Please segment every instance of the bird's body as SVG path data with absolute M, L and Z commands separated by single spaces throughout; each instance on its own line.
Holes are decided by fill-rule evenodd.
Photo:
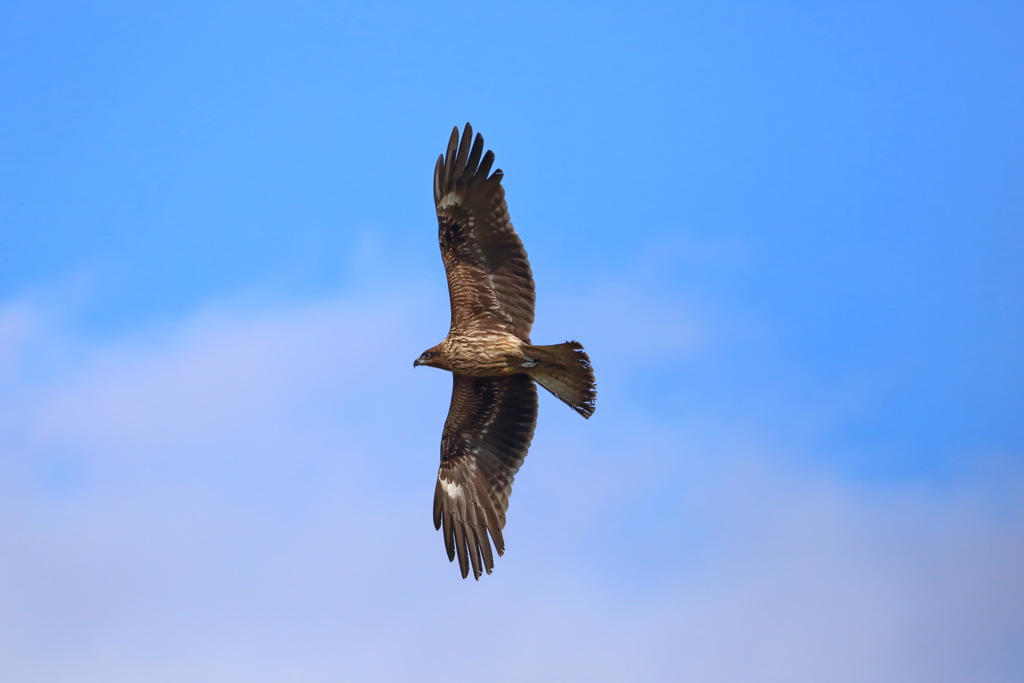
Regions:
M 430 350 L 438 353 L 436 362 L 424 363 L 459 374 L 480 377 L 509 375 L 523 372 L 523 363 L 528 362 L 523 353 L 524 342 L 513 334 L 482 330 L 467 330 L 458 332 L 452 331 L 441 343 Z
M 458 557 L 462 576 L 467 577 L 471 564 L 475 579 L 494 568 L 491 542 L 499 555 L 504 552 L 503 527 L 513 480 L 525 458 L 535 429 L 537 414 L 536 381 L 587 419 L 594 411 L 596 388 L 589 358 L 578 341 L 542 347 L 531 344 L 530 333 L 534 317 L 534 283 L 526 252 L 511 223 L 498 170 L 489 175 L 494 158 L 492 151 L 483 152 L 483 138 L 466 125 L 460 142 L 458 127 L 453 130 L 446 153 L 439 158 L 434 173 L 434 195 L 439 227 L 439 241 L 448 281 L 452 316 L 450 331 L 441 343 L 424 352 L 413 364 L 436 367 L 453 372 L 453 394 L 442 436 L 441 459 L 434 499 L 434 524 L 442 532 L 450 561 Z

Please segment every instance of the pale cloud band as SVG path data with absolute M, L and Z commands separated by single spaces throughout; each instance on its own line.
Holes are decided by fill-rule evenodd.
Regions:
M 159 329 L 90 341 L 46 307 L 30 300 L 11 303 L 0 314 L 0 410 L 0 554 L 0 656 L 12 681 L 215 680 L 448 680 L 452 662 L 495 680 L 574 678 L 597 680 L 921 681 L 1010 680 L 1024 669 L 1019 643 L 1024 627 L 1024 505 L 1017 495 L 1024 478 L 1009 460 L 942 486 L 915 484 L 864 485 L 814 465 L 776 435 L 646 416 L 621 389 L 630 372 L 611 372 L 602 390 L 612 405 L 588 432 L 552 401 L 542 403 L 538 438 L 517 483 L 507 531 L 509 550 L 495 574 L 477 585 L 463 583 L 446 559 L 429 517 L 438 427 L 447 406 L 448 379 L 441 372 L 410 376 L 407 365 L 443 313 L 412 295 L 273 306 L 216 305 Z M 614 328 L 588 330 L 592 347 L 614 349 Z M 62 371 L 46 372 L 45 355 L 52 352 Z

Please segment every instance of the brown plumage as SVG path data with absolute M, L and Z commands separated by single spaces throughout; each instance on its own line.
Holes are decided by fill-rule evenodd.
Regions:
M 498 555 L 504 554 L 503 529 L 514 477 L 526 457 L 537 421 L 536 381 L 587 419 L 594 413 L 596 389 L 589 358 L 578 341 L 549 346 L 533 346 L 529 338 L 534 318 L 534 283 L 526 252 L 509 219 L 500 169 L 490 173 L 495 157 L 467 122 L 460 140 L 458 127 L 453 130 L 446 153 L 438 158 L 434 174 L 434 195 L 439 227 L 439 243 L 448 281 L 452 324 L 445 340 L 423 353 L 413 364 L 437 367 L 453 372 L 452 399 L 441 442 L 441 461 L 435 491 L 433 514 L 435 527 L 442 530 L 449 561 L 458 557 L 462 577 L 467 577 L 471 565 L 475 579 L 493 570 L 492 544 Z

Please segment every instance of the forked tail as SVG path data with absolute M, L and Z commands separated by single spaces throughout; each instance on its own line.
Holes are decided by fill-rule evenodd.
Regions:
M 536 363 L 527 371 L 529 376 L 584 417 L 588 418 L 595 412 L 596 388 L 594 375 L 589 358 L 582 345 L 574 340 L 560 344 L 545 346 L 528 346 L 524 350 L 529 360 Z

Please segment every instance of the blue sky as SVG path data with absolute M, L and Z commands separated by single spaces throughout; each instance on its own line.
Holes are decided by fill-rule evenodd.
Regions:
M 0 657 L 25 681 L 443 679 L 456 661 L 504 681 L 566 674 L 593 680 L 1018 680 L 1023 673 L 1024 573 L 1024 230 L 1024 10 L 1017 3 L 628 3 L 408 6 L 401 3 L 165 3 L 160 8 L 116 4 L 6 3 L 0 13 L 0 430 Z M 510 504 L 506 554 L 480 583 L 460 581 L 429 518 L 449 377 L 409 363 L 446 333 L 448 311 L 430 190 L 433 165 L 453 126 L 469 121 L 483 134 L 503 171 L 512 218 L 529 251 L 539 291 L 535 342 L 584 341 L 598 373 L 598 411 L 588 423 L 545 395 L 537 435 Z

